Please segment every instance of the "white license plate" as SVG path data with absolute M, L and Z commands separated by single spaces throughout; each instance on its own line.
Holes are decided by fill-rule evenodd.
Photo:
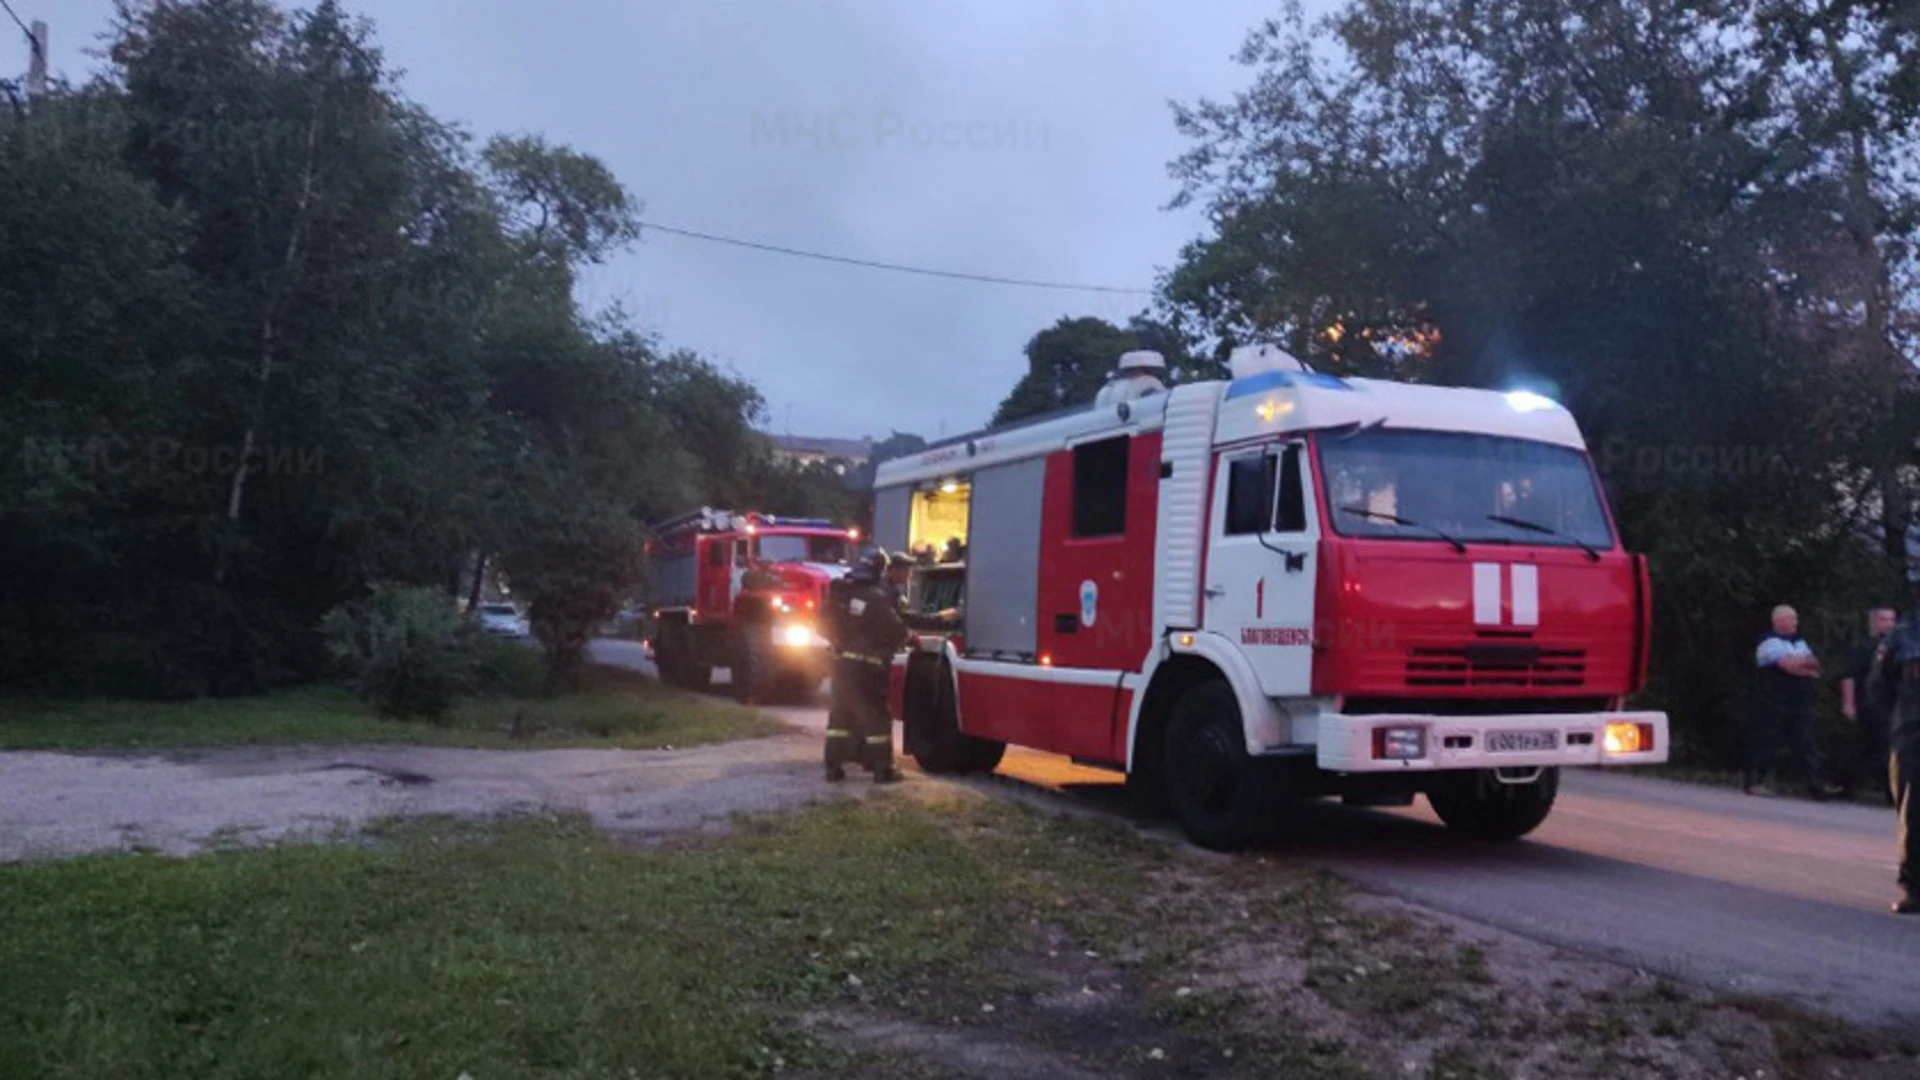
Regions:
M 1559 746 L 1557 733 L 1549 730 L 1533 730 L 1529 731 L 1496 731 L 1489 733 L 1487 743 L 1488 751 L 1494 753 L 1549 751 L 1557 750 Z

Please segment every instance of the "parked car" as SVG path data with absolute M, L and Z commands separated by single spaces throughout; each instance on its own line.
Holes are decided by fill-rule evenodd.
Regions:
M 506 603 L 482 603 L 476 611 L 482 629 L 491 634 L 514 638 L 527 638 L 531 633 L 529 624 L 513 605 Z

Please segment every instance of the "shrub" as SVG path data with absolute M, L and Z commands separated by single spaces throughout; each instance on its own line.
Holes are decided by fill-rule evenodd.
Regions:
M 488 637 L 482 642 L 481 683 L 484 692 L 520 698 L 538 696 L 545 688 L 546 662 L 541 651 L 520 642 Z
M 330 658 L 344 670 L 358 696 L 374 705 L 383 716 L 437 719 L 444 715 L 458 697 L 477 689 L 483 674 L 480 630 L 458 613 L 453 602 L 444 592 L 430 588 L 381 584 L 365 599 L 333 609 L 322 621 L 321 630 Z

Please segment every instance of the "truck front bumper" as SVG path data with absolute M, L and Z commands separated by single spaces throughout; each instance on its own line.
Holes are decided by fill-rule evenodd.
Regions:
M 1579 713 L 1448 716 L 1425 714 L 1322 714 L 1318 720 L 1316 763 L 1325 771 L 1369 773 L 1514 768 L 1647 765 L 1668 761 L 1670 740 L 1667 714 L 1655 711 L 1583 712 Z

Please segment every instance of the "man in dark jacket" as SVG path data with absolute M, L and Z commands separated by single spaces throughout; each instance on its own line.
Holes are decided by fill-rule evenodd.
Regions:
M 843 780 L 848 762 L 867 766 L 876 782 L 891 783 L 901 779 L 893 758 L 892 720 L 887 701 L 892 657 L 910 636 L 901 616 L 901 586 L 913 565 L 907 556 L 875 552 L 863 559 L 853 572 L 831 584 L 828 598 L 829 636 L 833 652 L 832 689 L 825 750 L 826 776 L 831 783 Z
M 1920 914 L 1920 602 L 1904 622 L 1892 632 L 1876 678 L 1881 693 L 1891 700 L 1889 772 L 1898 810 L 1897 845 L 1900 859 L 1898 879 L 1902 894 L 1891 906 L 1896 914 Z
M 1870 685 L 1872 673 L 1880 668 L 1898 617 L 1894 607 L 1877 607 L 1868 612 L 1869 634 L 1853 648 L 1839 683 L 1842 715 L 1854 725 L 1859 765 L 1874 787 L 1884 792 L 1890 806 L 1895 801 L 1887 785 L 1887 763 L 1890 750 L 1888 705 L 1879 689 Z

